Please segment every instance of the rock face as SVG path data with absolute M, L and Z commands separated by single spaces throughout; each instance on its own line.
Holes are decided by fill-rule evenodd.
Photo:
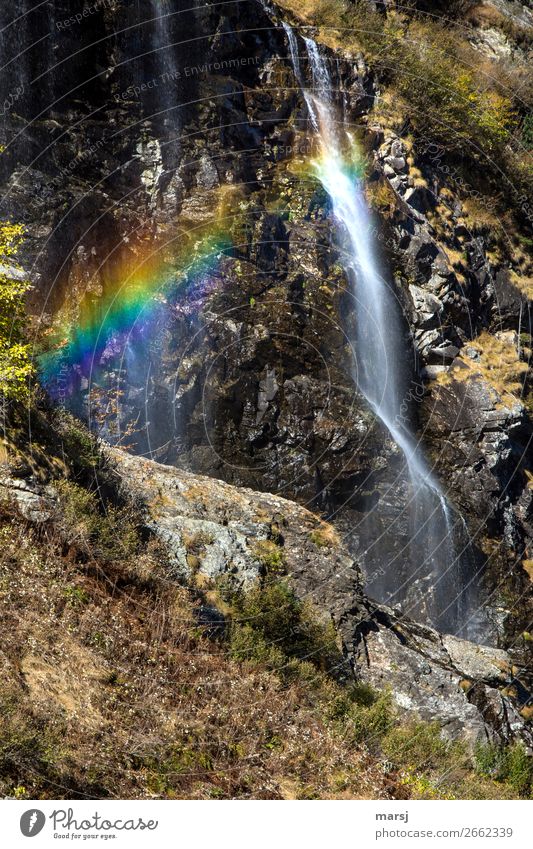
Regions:
M 519 712 L 521 703 L 514 704 L 506 695 L 517 683 L 509 655 L 505 652 L 480 646 L 400 619 L 389 610 L 376 608 L 356 627 L 353 647 L 356 676 L 378 689 L 390 689 L 399 708 L 427 720 L 437 720 L 441 725 L 443 734 L 453 739 L 463 737 L 472 743 L 485 740 L 504 742 L 519 736 L 530 747 L 533 739 Z M 519 681 L 518 686 L 524 698 L 526 693 Z
M 478 740 L 508 741 L 517 738 L 533 746 L 533 739 L 518 711 L 529 698 L 509 655 L 504 651 L 473 644 L 418 625 L 386 608 L 372 604 L 362 593 L 359 571 L 333 528 L 305 509 L 283 498 L 246 489 L 238 489 L 220 481 L 184 472 L 110 448 L 106 454 L 119 479 L 122 492 L 144 510 L 147 527 L 168 546 L 177 576 L 184 577 L 196 572 L 211 580 L 224 576 L 245 587 L 265 573 L 265 558 L 276 552 L 279 572 L 286 572 L 299 598 L 311 600 L 332 620 L 342 637 L 347 658 L 357 678 L 379 689 L 390 689 L 399 708 L 422 718 L 439 722 L 445 734 L 452 738 L 465 737 L 472 743 Z
M 55 496 L 53 488 L 45 489 L 35 481 L 26 481 L 6 475 L 0 475 L 0 500 L 10 500 L 16 504 L 22 516 L 30 522 L 41 523 L 50 519 L 52 515 Z
M 169 2 L 173 14 L 159 20 L 155 3 L 135 4 L 121 0 L 97 4 L 81 23 L 68 23 L 80 10 L 75 0 L 58 0 L 34 10 L 28 0 L 12 0 L 0 9 L 3 54 L 19 71 L 23 92 L 4 90 L 2 99 L 15 98 L 1 126 L 2 216 L 27 224 L 23 263 L 34 285 L 30 306 L 41 329 L 76 323 L 83 312 L 101 321 L 101 303 L 153 254 L 158 258 L 146 267 L 162 282 L 153 293 L 165 301 L 165 313 L 148 342 L 127 351 L 124 339 L 111 339 L 90 373 L 73 370 L 73 410 L 101 425 L 104 438 L 127 444 L 140 454 L 233 484 L 287 496 L 332 518 L 369 578 L 408 547 L 410 531 L 403 509 L 408 494 L 400 474 L 404 459 L 355 391 L 351 343 L 355 304 L 341 266 L 326 196 L 306 170 L 311 153 L 305 107 L 292 67 L 280 12 L 268 12 L 258 3 L 216 4 Z M 522 362 L 528 362 L 531 328 L 530 299 L 515 284 L 515 270 L 495 258 L 492 224 L 470 215 L 459 177 L 444 164 L 442 151 L 420 138 L 416 144 L 372 113 L 379 89 L 362 56 L 322 47 L 343 116 L 359 127 L 367 152 L 369 198 L 376 212 L 376 236 L 404 317 L 406 364 L 414 381 L 403 412 L 417 424 L 441 476 L 474 536 L 480 565 L 487 561 L 487 587 L 502 642 L 515 644 L 532 619 L 532 584 L 521 563 L 529 557 L 533 518 L 528 478 L 532 423 L 523 400 L 497 399 L 486 371 L 466 383 L 455 379 L 471 342 L 482 330 L 517 334 Z M 374 561 L 359 540 L 363 528 L 379 539 L 392 523 L 395 531 Z M 211 555 L 212 566 L 242 542 L 233 528 Z M 39 44 L 47 33 L 48 67 L 43 79 L 35 81 Z M 211 227 L 219 238 L 206 264 L 200 245 Z M 177 546 L 176 569 L 183 569 L 185 553 Z M 519 4 L 495 3 L 504 15 Z M 143 312 L 136 322 L 143 334 Z
M 107 456 L 120 481 L 121 492 L 129 499 L 134 498 L 144 511 L 148 528 L 166 544 L 176 579 L 189 579 L 196 571 L 212 581 L 223 576 L 246 589 L 270 568 L 281 574 L 288 573 L 299 596 L 312 600 L 340 623 L 345 612 L 354 605 L 361 590 L 359 570 L 341 543 L 333 527 L 303 507 L 277 496 L 234 487 L 218 480 L 193 474 L 127 454 L 117 449 L 108 449 Z

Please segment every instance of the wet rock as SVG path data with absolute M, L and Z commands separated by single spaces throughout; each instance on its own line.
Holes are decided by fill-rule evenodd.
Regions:
M 505 652 L 477 645 L 401 620 L 390 610 L 375 607 L 356 627 L 353 651 L 356 675 L 379 690 L 389 687 L 397 705 L 408 714 L 414 714 L 426 720 L 440 722 L 443 734 L 451 739 L 464 738 L 473 746 L 477 742 L 506 742 L 518 736 L 529 748 L 533 745 L 533 735 L 524 722 L 515 704 L 500 691 L 514 681 L 510 658 Z

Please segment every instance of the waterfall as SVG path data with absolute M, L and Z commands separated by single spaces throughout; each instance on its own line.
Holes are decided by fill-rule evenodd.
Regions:
M 155 54 L 153 58 L 153 62 L 156 73 L 155 79 L 157 94 L 153 104 L 163 112 L 161 118 L 163 123 L 169 123 L 173 128 L 176 120 L 175 108 L 177 101 L 180 72 L 177 62 L 177 56 L 175 43 L 178 39 L 174 35 L 174 20 L 169 0 L 151 0 L 150 4 L 153 16 L 152 45 Z
M 475 567 L 468 539 L 464 542 L 463 519 L 455 516 L 436 478 L 432 473 L 402 411 L 409 396 L 409 382 L 404 365 L 407 353 L 403 338 L 400 310 L 392 288 L 380 273 L 375 254 L 372 222 L 357 169 L 347 165 L 343 151 L 348 147 L 353 153 L 353 144 L 343 124 L 338 121 L 328 68 L 315 41 L 303 37 L 311 88 L 305 86 L 295 33 L 288 24 L 283 22 L 295 75 L 302 90 L 318 145 L 319 155 L 314 165 L 316 175 L 328 194 L 342 247 L 341 261 L 351 285 L 356 304 L 354 348 L 355 354 L 355 382 L 360 392 L 405 458 L 409 494 L 407 508 L 410 520 L 410 550 L 394 557 L 382 571 L 381 580 L 374 580 L 371 590 L 378 600 L 400 605 L 413 617 L 428 621 L 441 631 L 478 637 L 483 628 L 476 608 Z M 364 540 L 367 552 L 379 543 L 369 538 Z
M 154 17 L 154 47 L 157 51 L 157 59 L 158 67 L 163 82 L 176 80 L 178 76 L 178 70 L 176 60 L 176 48 L 173 44 L 174 41 L 171 23 L 171 10 L 169 0 L 152 0 L 152 9 Z

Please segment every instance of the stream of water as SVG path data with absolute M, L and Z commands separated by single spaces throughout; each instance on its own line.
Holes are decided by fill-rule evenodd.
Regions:
M 409 513 L 410 542 L 400 561 L 397 557 L 385 564 L 378 579 L 374 578 L 371 591 L 378 600 L 400 605 L 412 616 L 430 622 L 441 631 L 479 638 L 482 627 L 474 584 L 475 565 L 463 520 L 452 510 L 438 481 L 432 472 L 406 418 L 401 413 L 409 394 L 409 377 L 405 364 L 408 354 L 404 338 L 400 309 L 392 286 L 381 274 L 376 260 L 372 221 L 365 197 L 361 178 L 343 152 L 354 145 L 334 103 L 328 66 L 312 38 L 302 38 L 306 51 L 299 57 L 297 37 L 291 27 L 283 22 L 295 75 L 302 90 L 319 150 L 313 169 L 329 198 L 341 248 L 341 261 L 351 285 L 355 301 L 355 378 L 358 389 L 403 455 L 408 479 L 406 509 Z M 379 544 L 377 539 L 364 539 L 366 551 Z M 306 68 L 310 84 L 306 85 L 302 65 Z

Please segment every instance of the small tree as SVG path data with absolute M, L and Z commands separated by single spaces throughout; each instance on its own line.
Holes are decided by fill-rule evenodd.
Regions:
M 22 400 L 27 397 L 33 370 L 30 355 L 30 347 L 25 338 L 26 321 L 25 296 L 30 287 L 22 274 L 18 275 L 19 267 L 14 259 L 22 240 L 24 226 L 3 221 L 0 225 L 0 398 L 3 402 L 11 400 Z

